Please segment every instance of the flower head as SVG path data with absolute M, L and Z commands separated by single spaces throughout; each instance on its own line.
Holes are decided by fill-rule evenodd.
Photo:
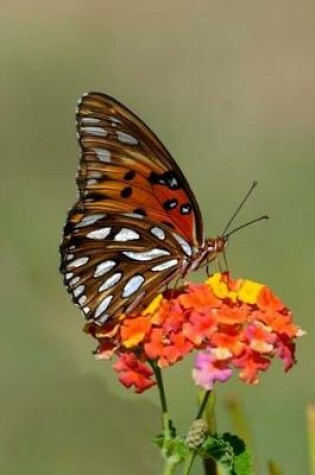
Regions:
M 273 358 L 278 357 L 283 361 L 286 372 L 295 364 L 295 339 L 304 333 L 293 321 L 291 312 L 272 292 L 267 286 L 248 280 L 238 279 L 234 280 L 226 273 L 213 275 L 203 284 L 188 283 L 173 291 L 168 290 L 157 296 L 147 308 L 140 312 L 126 316 L 122 315 L 120 319 L 100 326 L 90 323 L 84 330 L 92 335 L 100 342 L 95 355 L 99 358 L 108 358 L 116 354 L 119 358 L 114 367 L 119 374 L 119 380 L 127 387 L 134 386 L 136 392 L 141 392 L 154 384 L 152 371 L 145 361 L 152 360 L 161 368 L 175 364 L 194 350 L 199 350 L 193 372 L 193 377 L 196 383 L 205 389 L 211 389 L 215 381 L 226 381 L 236 370 L 240 379 L 249 384 L 258 384 L 259 375 L 269 367 Z

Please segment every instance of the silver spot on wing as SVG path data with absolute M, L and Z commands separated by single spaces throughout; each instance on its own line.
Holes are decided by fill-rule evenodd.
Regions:
M 100 119 L 89 117 L 82 117 L 81 119 L 81 123 L 84 124 L 98 124 L 100 121 Z
M 81 306 L 85 304 L 87 300 L 87 296 L 86 295 L 82 295 L 78 300 L 79 305 L 81 305 Z
M 114 240 L 117 241 L 123 242 L 131 240 L 140 239 L 140 235 L 136 232 L 131 229 L 125 228 L 123 228 L 115 235 Z
M 95 178 L 91 178 L 89 179 L 88 179 L 86 183 L 88 187 L 89 186 L 94 185 L 98 183 L 98 182 Z
M 164 271 L 164 270 L 168 269 L 177 265 L 178 261 L 177 259 L 174 259 L 170 260 L 152 267 L 151 270 L 154 272 L 160 271 Z
M 110 303 L 113 298 L 113 295 L 109 295 L 101 301 L 101 302 L 96 309 L 95 314 L 95 319 L 96 319 L 104 312 L 105 312 L 108 307 Z
M 125 298 L 130 296 L 133 294 L 141 287 L 145 280 L 143 276 L 139 274 L 140 275 L 136 275 L 129 279 L 129 280 L 125 285 L 123 290 L 122 297 Z
M 134 213 L 122 213 L 122 216 L 134 218 L 140 219 L 144 219 L 144 216 L 142 214 Z
M 111 227 L 105 227 L 89 232 L 86 236 L 87 238 L 92 239 L 98 240 L 102 240 L 107 238 L 111 231 Z
M 89 215 L 82 218 L 81 221 L 76 224 L 75 228 L 79 228 L 83 227 L 88 226 L 95 223 L 96 222 L 106 216 L 105 214 L 91 214 L 93 215 Z
M 119 282 L 122 276 L 122 273 L 120 272 L 116 272 L 118 273 L 115 273 L 104 282 L 99 288 L 99 292 L 102 292 L 109 289 Z
M 110 153 L 108 150 L 100 148 L 94 148 L 93 150 L 96 154 L 98 159 L 102 162 L 106 163 L 110 163 L 111 161 Z
M 150 231 L 154 236 L 161 240 L 165 240 L 165 234 L 164 230 L 158 227 L 152 227 Z
M 73 290 L 73 294 L 76 298 L 77 297 L 82 294 L 85 289 L 85 286 L 83 285 L 81 285 L 77 287 Z
M 86 264 L 89 260 L 89 257 L 82 257 L 75 260 L 68 264 L 67 268 L 75 267 L 79 267 Z
M 119 141 L 122 143 L 133 145 L 134 145 L 138 144 L 138 140 L 134 137 L 129 134 L 126 133 L 121 131 L 116 131 L 117 136 Z
M 141 252 L 127 251 L 122 252 L 122 254 L 131 259 L 139 261 L 148 261 L 158 257 L 169 255 L 170 255 L 170 252 L 166 250 L 157 248 L 155 248 L 148 251 Z
M 82 126 L 81 129 L 82 132 L 93 135 L 94 136 L 101 136 L 105 137 L 107 136 L 107 132 L 104 128 L 95 126 L 96 127 L 90 126 Z
M 78 275 L 77 277 L 75 277 L 69 281 L 68 285 L 70 286 L 74 286 L 75 285 L 79 282 L 80 278 Z
M 120 125 L 123 123 L 120 120 L 115 117 L 111 116 L 109 116 L 109 119 L 112 123 L 112 125 Z
M 112 260 L 107 260 L 103 262 L 102 262 L 96 266 L 95 272 L 94 273 L 94 278 L 102 276 L 112 269 L 116 264 L 116 262 Z
M 185 254 L 189 256 L 189 258 L 192 254 L 192 249 L 188 242 L 186 240 L 176 233 L 172 233 L 177 242 L 179 243 L 183 250 Z

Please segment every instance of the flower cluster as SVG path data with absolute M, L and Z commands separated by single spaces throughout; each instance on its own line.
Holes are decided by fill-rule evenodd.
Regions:
M 161 368 L 173 365 L 194 350 L 198 350 L 193 376 L 196 384 L 207 390 L 211 390 L 215 381 L 226 381 L 236 369 L 239 373 L 240 379 L 249 384 L 257 384 L 259 380 L 259 372 L 267 370 L 274 356 L 283 360 L 285 372 L 289 370 L 295 362 L 295 339 L 304 333 L 292 320 L 291 312 L 271 291 L 267 286 L 243 279 L 234 280 L 226 273 L 216 273 L 203 284 L 188 283 L 178 289 L 168 290 L 156 297 L 150 305 L 139 314 L 123 316 L 117 321 L 101 326 L 89 322 L 85 330 L 100 341 L 96 353 L 97 358 L 109 358 L 114 354 L 118 355 L 118 359 L 113 368 L 118 372 L 121 383 L 128 387 L 133 386 L 138 393 L 151 387 L 155 382 L 153 378 L 154 374 L 148 363 L 153 361 Z

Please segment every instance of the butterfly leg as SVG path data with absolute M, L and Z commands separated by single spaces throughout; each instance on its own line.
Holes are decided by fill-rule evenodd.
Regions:
M 210 275 L 210 264 L 208 260 L 207 262 L 206 269 L 207 276 L 209 279 Z
M 180 277 L 177 277 L 175 281 L 174 287 L 172 287 L 170 295 L 170 312 L 172 309 L 172 303 L 173 297 L 178 285 L 178 283 L 180 279 Z

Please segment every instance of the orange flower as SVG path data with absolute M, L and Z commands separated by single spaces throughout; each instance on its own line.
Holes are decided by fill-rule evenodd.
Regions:
M 187 287 L 186 291 L 179 295 L 178 300 L 180 305 L 185 309 L 192 309 L 192 308 L 196 311 L 206 312 L 214 308 L 218 308 L 221 304 L 220 299 L 216 298 L 213 292 L 209 286 L 202 284 L 195 284 L 189 283 Z
M 150 330 L 152 326 L 150 320 L 146 317 L 140 317 L 134 318 L 125 318 L 122 324 L 120 332 L 121 337 L 121 341 L 124 347 L 128 348 L 135 347 L 144 340 L 145 336 Z
M 226 331 L 222 332 L 218 332 L 214 333 L 211 339 L 211 346 L 216 349 L 218 355 L 220 354 L 217 350 L 221 350 L 221 354 L 229 354 L 231 358 L 233 355 L 238 356 L 243 352 L 247 345 L 242 341 L 242 336 L 239 331 L 232 330 L 231 328 L 226 328 Z
M 271 353 L 274 347 L 274 344 L 277 337 L 275 333 L 272 333 L 272 328 L 266 326 L 260 322 L 254 322 L 249 324 L 245 331 L 245 335 L 248 342 L 250 348 L 255 351 L 259 353 Z
M 272 292 L 268 287 L 264 286 L 261 291 L 258 297 L 257 303 L 258 307 L 262 310 L 270 310 L 279 311 L 283 310 L 284 306 L 284 305 Z
M 203 314 L 199 312 L 192 311 L 189 318 L 188 322 L 184 323 L 183 328 L 183 333 L 187 339 L 191 341 L 197 348 L 208 339 L 209 340 L 217 328 L 217 321 L 216 314 L 213 312 Z
M 148 340 L 144 345 L 144 349 L 145 353 L 149 359 L 153 360 L 157 360 L 163 355 L 164 349 L 164 333 L 162 328 L 153 328 L 148 338 Z
M 167 366 L 176 362 L 180 360 L 189 353 L 193 349 L 193 345 L 190 341 L 186 339 L 184 335 L 180 332 L 181 333 L 172 333 L 170 337 L 170 345 L 165 346 L 162 357 L 159 361 L 160 366 Z
M 223 304 L 218 310 L 216 315 L 220 324 L 230 325 L 234 325 L 241 324 L 245 323 L 248 317 L 250 310 L 246 305 L 233 306 L 225 304 Z
M 241 357 L 234 359 L 234 365 L 241 369 L 239 376 L 241 380 L 250 384 L 256 384 L 259 382 L 258 373 L 260 371 L 266 371 L 271 364 L 271 360 L 248 348 Z

